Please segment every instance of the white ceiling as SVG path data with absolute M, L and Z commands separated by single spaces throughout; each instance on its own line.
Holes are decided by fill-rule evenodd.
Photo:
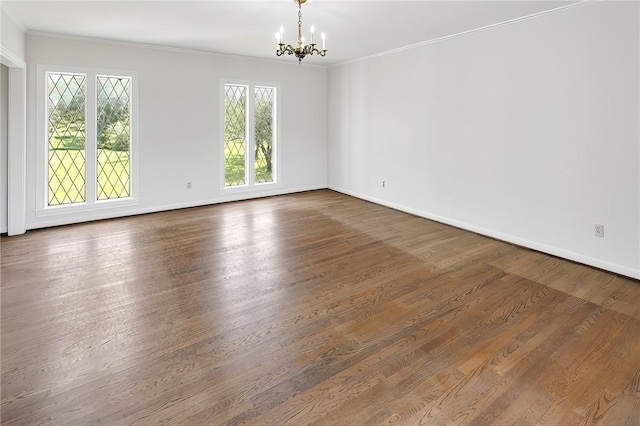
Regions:
M 14 1 L 1 0 L 1 7 L 20 25 L 30 32 L 40 32 L 132 42 L 272 59 L 275 58 L 275 33 L 282 24 L 285 28 L 285 42 L 294 44 L 297 21 L 297 5 L 293 0 L 175 1 Z M 326 32 L 328 53 L 326 58 L 308 57 L 303 62 L 328 65 L 367 56 L 557 8 L 575 2 L 545 1 L 420 1 L 309 0 L 302 7 L 305 32 L 313 22 L 317 30 Z M 282 61 L 295 61 L 294 57 L 281 57 Z

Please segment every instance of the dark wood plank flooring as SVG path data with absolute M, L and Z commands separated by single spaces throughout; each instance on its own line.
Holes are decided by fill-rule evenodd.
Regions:
M 207 425 L 230 424 L 473 424 L 561 425 L 580 424 L 640 425 L 640 285 L 636 281 L 466 232 L 325 190 L 298 194 L 41 230 L 1 240 L 1 424 L 184 424 Z

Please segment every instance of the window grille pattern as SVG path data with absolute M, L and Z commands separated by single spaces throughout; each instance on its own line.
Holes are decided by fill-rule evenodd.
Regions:
M 225 85 L 225 144 L 224 148 L 225 162 L 225 186 L 232 186 L 245 185 L 246 183 L 246 124 L 247 117 L 246 98 L 247 87 L 240 85 Z
M 273 182 L 273 106 L 274 88 L 268 87 L 255 87 L 255 183 L 264 183 Z
M 48 202 L 49 206 L 85 202 L 86 131 L 85 114 L 85 75 L 47 73 L 48 101 Z
M 98 201 L 117 198 L 125 198 L 130 196 L 130 94 L 131 79 L 126 77 L 107 77 L 97 76 L 97 197 Z

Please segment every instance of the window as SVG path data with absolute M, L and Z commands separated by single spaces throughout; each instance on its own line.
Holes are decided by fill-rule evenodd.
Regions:
M 277 152 L 276 97 L 277 87 L 269 85 L 225 83 L 223 93 L 223 112 L 224 116 L 223 129 L 222 163 L 223 177 L 223 189 L 242 188 L 251 188 L 277 183 Z
M 131 192 L 130 183 L 130 148 L 131 138 L 130 125 L 131 121 L 130 94 L 131 78 L 125 77 L 117 77 L 97 76 L 97 164 L 98 200 L 104 200 L 130 197 Z
M 39 210 L 45 210 L 51 207 L 98 207 L 106 202 L 112 203 L 133 200 L 135 191 L 134 168 L 135 131 L 133 132 L 133 93 L 134 76 L 130 73 L 79 72 L 75 70 L 43 69 L 45 109 L 44 125 L 46 133 L 44 167 L 40 174 L 44 183 L 40 199 Z
M 86 98 L 86 75 L 64 74 L 47 73 L 48 95 L 48 206 L 84 202 L 86 198 L 86 130 L 85 104 Z

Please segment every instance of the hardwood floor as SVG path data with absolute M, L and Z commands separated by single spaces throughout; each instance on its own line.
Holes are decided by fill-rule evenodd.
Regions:
M 34 231 L 19 237 L 2 237 L 1 338 L 2 424 L 296 424 L 471 424 L 564 425 L 577 424 L 640 425 L 640 287 L 639 282 L 514 246 L 325 190 L 292 195 Z

